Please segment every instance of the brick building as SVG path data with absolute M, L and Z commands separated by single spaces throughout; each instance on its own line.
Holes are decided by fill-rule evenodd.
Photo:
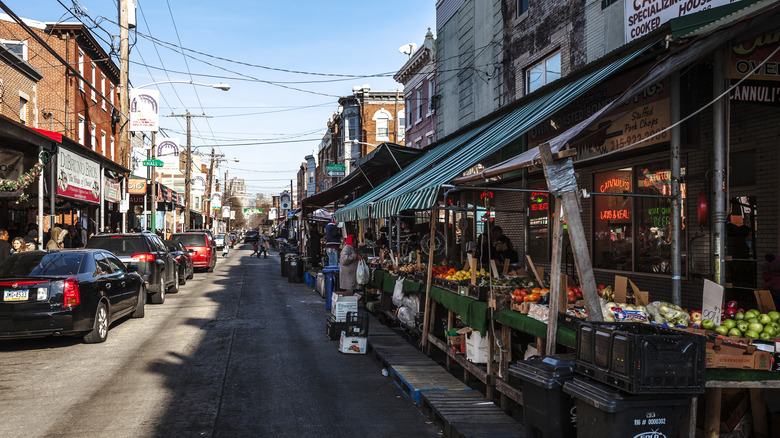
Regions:
M 37 109 L 38 101 L 37 97 L 38 83 L 44 76 L 34 67 L 25 60 L 25 46 L 21 44 L 0 44 L 0 84 L 2 88 L 1 97 L 0 114 L 29 126 L 37 126 Z
M 394 76 L 395 80 L 404 85 L 404 100 L 406 109 L 405 120 L 399 119 L 399 126 L 403 126 L 405 121 L 405 130 L 399 132 L 399 141 L 403 141 L 407 146 L 419 149 L 430 145 L 436 141 L 436 103 L 438 99 L 436 92 L 436 75 L 435 42 L 433 35 L 429 28 L 422 46 L 411 54 L 409 59 Z

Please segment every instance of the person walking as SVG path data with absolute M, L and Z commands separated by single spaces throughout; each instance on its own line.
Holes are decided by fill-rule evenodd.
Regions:
M 358 288 L 356 276 L 358 263 L 357 263 L 360 258 L 354 247 L 355 235 L 348 235 L 346 239 L 346 243 L 340 254 L 339 261 L 340 266 L 339 275 L 339 281 L 340 287 L 351 293 Z
M 3 229 L 0 229 L 0 262 L 4 261 L 10 257 L 12 248 L 10 243 L 8 241 L 9 236 L 7 230 Z
M 270 243 L 267 235 L 265 229 L 260 235 L 258 239 L 259 243 L 259 251 L 257 254 L 258 259 L 262 253 L 263 257 L 263 258 L 267 258 L 267 251 L 270 245 Z
M 339 263 L 339 249 L 341 245 L 341 232 L 334 219 L 326 227 L 325 233 L 326 245 L 326 252 L 328 256 L 328 266 L 337 266 Z
M 258 241 L 254 241 L 256 242 L 253 242 L 253 252 L 254 253 L 250 254 L 250 257 L 257 255 L 259 250 Z M 259 238 L 258 239 L 259 241 Z

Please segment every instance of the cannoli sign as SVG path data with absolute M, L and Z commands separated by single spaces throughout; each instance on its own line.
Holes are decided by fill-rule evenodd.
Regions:
M 98 163 L 63 149 L 60 149 L 58 153 L 57 166 L 57 195 L 90 202 L 99 203 L 100 199 L 100 167 Z

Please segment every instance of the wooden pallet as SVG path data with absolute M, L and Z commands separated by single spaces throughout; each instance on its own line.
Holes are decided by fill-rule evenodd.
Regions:
M 386 335 L 379 335 L 373 332 L 370 332 L 368 340 L 372 353 L 380 362 L 384 368 L 389 368 L 395 365 L 417 365 L 433 363 L 431 359 L 426 356 L 420 351 L 401 337 L 394 333 Z
M 456 391 L 470 391 L 470 388 L 457 379 L 437 364 L 429 360 L 427 364 L 405 365 L 391 365 L 391 376 L 395 384 L 403 391 L 406 396 L 416 404 L 420 403 L 420 394 L 425 391 L 443 391 L 447 390 Z
M 422 410 L 430 415 L 433 420 L 442 430 L 446 437 L 457 438 L 521 438 L 526 437 L 524 427 L 514 419 L 504 413 L 500 408 L 476 391 L 458 391 L 447 390 L 443 391 L 426 391 L 421 393 L 419 404 Z

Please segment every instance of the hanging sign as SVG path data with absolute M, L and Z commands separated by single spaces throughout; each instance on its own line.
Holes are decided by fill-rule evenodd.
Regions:
M 229 206 L 224 206 L 222 209 L 222 218 L 228 219 L 231 218 L 231 211 Z
M 120 198 L 121 188 L 120 183 L 117 181 L 104 176 L 104 199 L 109 202 L 118 202 L 122 199 Z
M 194 195 L 201 196 L 205 194 L 206 190 L 206 179 L 204 174 L 199 172 L 194 172 L 191 181 L 191 190 Z
M 64 149 L 60 148 L 58 153 L 57 166 L 57 195 L 90 202 L 99 203 L 100 199 L 100 167 L 98 163 Z
M 222 192 L 213 192 L 212 195 L 211 201 L 211 205 L 212 209 L 220 209 L 222 205 Z
M 130 132 L 156 132 L 159 130 L 158 119 L 159 90 L 130 89 Z
M 0 179 L 7 180 L 16 180 L 23 174 L 23 153 L 21 152 L 5 149 L 7 150 L 0 150 L 0 175 Z M 19 197 L 23 192 L 21 189 L 16 191 L 0 191 L 0 197 Z
M 180 170 L 180 146 L 178 138 L 168 138 L 158 144 L 156 150 L 157 157 L 163 164 L 161 171 L 163 173 L 178 173 Z

